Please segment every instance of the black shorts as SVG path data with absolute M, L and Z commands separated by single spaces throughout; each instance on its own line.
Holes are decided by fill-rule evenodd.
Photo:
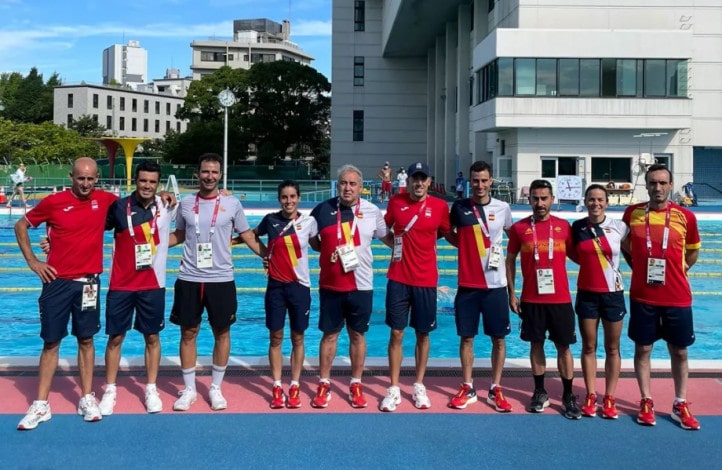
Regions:
M 653 306 L 631 300 L 630 305 L 630 317 L 628 335 L 631 340 L 640 345 L 651 345 L 660 338 L 675 346 L 684 348 L 693 344 L 695 340 L 693 324 L 693 315 L 691 307 L 667 307 Z
M 134 329 L 145 335 L 158 334 L 165 326 L 164 318 L 165 310 L 165 287 L 151 290 L 135 291 L 108 291 L 106 298 L 106 309 L 105 313 L 106 321 L 105 332 L 109 335 L 117 335 L 122 334 L 130 330 L 134 311 L 135 315 Z
M 455 318 L 457 333 L 460 337 L 473 337 L 479 334 L 480 315 L 483 317 L 484 334 L 491 337 L 502 338 L 509 334 L 511 330 L 510 324 L 509 305 L 507 288 L 480 289 L 459 287 L 454 302 Z
M 100 329 L 100 308 L 99 295 L 94 309 L 82 309 L 82 300 L 83 290 L 87 283 L 73 280 L 56 279 L 48 283 L 44 283 L 39 300 L 40 323 L 41 327 L 40 336 L 45 342 L 52 343 L 62 340 L 68 334 L 67 325 L 72 316 L 71 334 L 78 338 L 84 338 L 93 337 Z M 97 277 L 98 291 L 100 293 L 100 283 Z
M 549 340 L 560 345 L 567 346 L 576 343 L 575 316 L 573 308 L 571 303 L 553 304 L 542 304 L 522 302 L 520 317 L 522 321 L 520 338 L 525 341 L 530 342 L 543 342 L 546 338 L 546 332 L 549 332 Z
M 266 327 L 271 331 L 276 331 L 284 328 L 285 322 L 286 312 L 288 312 L 291 330 L 295 332 L 305 332 L 309 325 L 309 321 L 311 301 L 310 288 L 297 282 L 292 282 L 284 283 L 269 278 L 264 299 L 266 318 Z
M 170 321 L 182 327 L 194 327 L 200 325 L 204 308 L 208 314 L 208 320 L 213 329 L 224 329 L 229 327 L 236 321 L 237 301 L 235 282 L 231 281 L 214 283 L 204 283 L 188 281 L 177 279 L 175 283 L 174 302 L 170 316 Z
M 626 313 L 626 309 L 623 291 L 602 293 L 579 290 L 576 295 L 575 308 L 577 316 L 581 319 L 602 319 L 611 322 L 615 322 L 622 321 Z
M 372 311 L 373 291 L 359 291 L 341 292 L 320 288 L 319 293 L 320 308 L 319 321 L 319 330 L 325 333 L 336 333 L 341 331 L 345 324 L 352 330 L 361 333 L 368 331 Z
M 408 325 L 415 329 L 419 333 L 427 333 L 437 328 L 437 288 L 411 286 L 390 280 L 387 284 L 386 301 L 386 324 L 393 329 L 402 330 Z

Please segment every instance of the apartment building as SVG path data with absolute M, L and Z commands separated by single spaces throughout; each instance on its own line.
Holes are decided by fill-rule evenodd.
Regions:
M 333 0 L 332 117 L 331 171 L 348 162 L 356 162 L 366 174 L 373 175 L 385 160 L 398 168 L 420 159 L 429 163 L 437 181 L 448 186 L 460 170 L 466 174 L 471 161 L 484 160 L 493 164 L 495 176 L 513 188 L 513 200 L 521 199 L 522 188 L 538 177 L 554 182 L 576 176 L 584 184 L 614 182 L 618 188 L 629 188 L 629 198 L 646 199 L 642 172 L 651 161 L 665 163 L 672 171 L 676 188 L 693 180 L 700 196 L 720 197 L 722 190 L 722 23 L 722 2 L 711 0 L 664 2 L 649 0 L 586 0 L 561 2 L 554 0 Z
M 139 85 L 148 83 L 147 61 L 147 50 L 141 47 L 139 41 L 131 40 L 125 45 L 115 44 L 103 50 L 102 61 L 103 84 L 108 85 L 114 83 L 129 87 L 134 89 Z

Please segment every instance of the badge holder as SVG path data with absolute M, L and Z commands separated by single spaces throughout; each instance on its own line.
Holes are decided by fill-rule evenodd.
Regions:
M 90 282 L 86 282 L 83 287 L 82 297 L 81 302 L 81 310 L 98 310 L 98 283 L 91 280 Z
M 359 266 L 359 262 L 354 245 L 342 245 L 336 248 L 337 257 L 340 261 L 343 269 L 346 274 L 353 271 Z
M 209 243 L 197 243 L 197 267 L 203 269 L 207 269 L 212 268 L 213 264 L 212 253 L 212 244 L 208 242 Z
M 136 270 L 146 270 L 152 268 L 152 252 L 150 244 L 146 243 L 144 244 L 137 244 L 135 251 L 135 266 Z
M 550 268 L 540 268 L 536 270 L 537 276 L 538 295 L 555 294 L 554 281 L 553 270 Z
M 647 266 L 647 284 L 654 285 L 663 286 L 665 282 L 666 260 L 658 258 L 649 258 Z

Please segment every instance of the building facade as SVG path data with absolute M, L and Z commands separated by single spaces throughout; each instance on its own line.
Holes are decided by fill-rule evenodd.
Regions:
M 266 19 L 233 20 L 233 39 L 223 40 L 213 39 L 191 41 L 192 63 L 191 67 L 193 80 L 198 80 L 205 75 L 209 75 L 223 66 L 228 66 L 234 69 L 249 69 L 254 63 L 284 60 L 310 65 L 313 57 L 305 52 L 296 44 L 290 41 L 290 21 L 284 20 L 282 24 Z
M 471 162 L 484 159 L 493 165 L 495 177 L 512 187 L 510 200 L 522 200 L 523 188 L 538 177 L 567 184 L 573 176 L 584 184 L 613 182 L 628 199 L 646 200 L 643 175 L 647 165 L 655 161 L 667 164 L 672 172 L 676 189 L 693 180 L 700 196 L 722 196 L 722 79 L 722 4 L 717 0 L 683 0 L 678 2 L 585 0 L 566 2 L 547 0 L 333 0 L 332 130 L 331 159 L 332 172 L 346 162 L 361 162 L 362 171 L 373 175 L 386 160 L 397 168 L 422 159 L 429 163 L 437 181 L 449 187 L 458 171 L 466 173 Z
M 113 83 L 129 87 L 134 89 L 139 85 L 148 83 L 147 61 L 147 50 L 141 47 L 139 42 L 132 40 L 126 45 L 115 44 L 103 50 L 103 84 L 108 85 Z
M 167 94 L 146 93 L 123 88 L 81 84 L 77 85 L 58 86 L 54 90 L 54 123 L 65 126 L 82 116 L 90 116 L 107 130 L 105 135 L 118 137 L 163 138 L 168 131 L 185 132 L 187 125 L 187 120 L 180 120 L 175 117 L 176 113 L 183 105 L 184 98 Z

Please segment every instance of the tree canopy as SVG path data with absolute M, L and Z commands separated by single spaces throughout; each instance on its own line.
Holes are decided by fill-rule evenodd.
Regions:
M 0 116 L 13 121 L 38 124 L 53 120 L 53 89 L 62 84 L 56 72 L 45 83 L 43 80 L 43 75 L 38 73 L 37 69 L 33 67 L 25 78 L 18 72 L 0 74 L 0 100 L 3 108 L 0 112 Z

